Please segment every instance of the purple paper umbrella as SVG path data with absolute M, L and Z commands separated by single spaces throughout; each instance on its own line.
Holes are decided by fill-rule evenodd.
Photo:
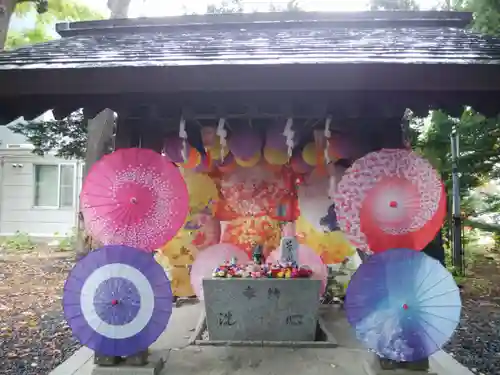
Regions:
M 249 129 L 244 129 L 242 130 L 237 130 L 229 137 L 228 144 L 229 149 L 235 157 L 243 159 L 248 159 L 252 157 L 261 150 L 262 146 L 262 140 L 259 133 L 255 130 Z
M 110 245 L 94 251 L 78 262 L 70 273 L 64 287 L 63 304 L 65 317 L 75 336 L 82 344 L 102 355 L 113 356 L 128 356 L 146 350 L 166 328 L 172 311 L 172 295 L 171 286 L 164 270 L 149 253 L 130 247 L 118 245 Z
M 459 290 L 451 274 L 436 260 L 419 251 L 407 249 L 392 249 L 371 256 L 360 266 L 351 279 L 346 294 L 345 307 L 348 320 L 355 330 L 357 338 L 367 347 L 382 357 L 397 361 L 412 362 L 427 358 L 439 350 L 451 337 L 459 322 L 461 310 L 461 303 Z

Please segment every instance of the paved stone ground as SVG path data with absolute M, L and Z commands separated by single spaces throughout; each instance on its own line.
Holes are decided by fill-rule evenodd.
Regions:
M 212 375 L 279 375 L 289 374 L 312 375 L 365 375 L 362 358 L 369 356 L 365 351 L 344 349 L 300 349 L 296 350 L 288 348 L 255 348 L 217 347 L 189 347 L 179 351 L 171 352 L 164 374 L 197 375 L 201 374 Z
M 201 311 L 202 305 L 188 305 L 175 309 L 167 330 L 153 346 L 152 350 L 163 350 L 170 349 L 170 355 L 162 375 L 272 375 L 294 374 L 309 375 L 371 375 L 365 371 L 367 362 L 373 357 L 365 350 L 360 349 L 359 345 L 352 335 L 341 311 L 333 310 L 326 312 L 331 317 L 327 327 L 334 330 L 336 339 L 343 348 L 323 349 L 259 348 L 217 347 L 201 347 L 189 346 L 189 340 L 195 331 Z M 91 358 L 92 353 L 84 348 L 74 357 L 74 362 L 69 361 L 50 375 L 90 375 L 93 367 Z M 434 360 L 430 363 L 439 375 L 472 375 L 469 371 L 443 352 L 439 352 L 439 364 Z M 79 366 L 81 370 L 75 371 Z

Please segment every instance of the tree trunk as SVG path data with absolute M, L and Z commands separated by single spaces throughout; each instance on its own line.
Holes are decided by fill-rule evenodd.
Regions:
M 111 12 L 110 18 L 113 19 L 120 19 L 127 18 L 130 4 L 132 0 L 108 0 L 107 5 Z
M 15 6 L 18 0 L 0 0 L 0 50 L 1 52 L 4 48 L 7 36 L 10 21 L 15 9 Z

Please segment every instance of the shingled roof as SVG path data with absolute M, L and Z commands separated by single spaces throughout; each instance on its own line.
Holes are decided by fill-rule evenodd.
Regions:
M 150 93 L 212 92 L 289 90 L 302 91 L 350 90 L 381 91 L 445 92 L 500 91 L 500 40 L 477 34 L 466 28 L 473 16 L 465 12 L 373 12 L 351 13 L 307 13 L 306 12 L 187 16 L 164 18 L 113 20 L 67 23 L 56 25 L 61 39 L 0 53 L 0 97 L 34 96 L 103 95 Z
M 0 54 L 0 69 L 28 69 L 139 66 L 156 66 L 244 64 L 343 63 L 397 62 L 401 63 L 500 64 L 500 41 L 476 34 L 463 28 L 471 21 L 471 13 L 374 12 L 350 15 L 307 13 L 288 14 L 240 15 L 180 17 L 170 19 L 99 21 L 59 24 L 57 30 L 64 38 L 50 42 L 22 48 L 14 51 Z

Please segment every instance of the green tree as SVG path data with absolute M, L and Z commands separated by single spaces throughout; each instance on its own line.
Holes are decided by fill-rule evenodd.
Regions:
M 215 14 L 236 13 L 240 13 L 244 12 L 244 6 L 242 0 L 224 0 L 217 4 L 208 4 L 206 12 L 208 14 Z M 269 7 L 269 11 L 274 12 L 292 12 L 301 11 L 299 0 L 290 0 L 283 6 L 279 6 L 270 1 Z
M 302 8 L 300 7 L 299 0 L 290 0 L 284 5 L 286 6 L 277 6 L 276 4 L 272 3 L 271 3 L 269 7 L 269 11 L 274 12 L 298 12 L 302 11 Z
M 83 4 L 78 0 L 50 0 L 49 2 L 37 1 L 21 1 L 16 4 L 14 9 L 14 13 L 21 17 L 37 12 L 38 13 L 33 27 L 22 30 L 9 30 L 7 36 L 5 46 L 6 49 L 17 48 L 26 45 L 43 42 L 53 39 L 54 35 L 49 29 L 58 21 L 76 21 L 101 19 L 105 17 L 102 14 L 94 10 Z
M 19 122 L 8 127 L 15 133 L 24 135 L 34 147 L 33 153 L 43 156 L 48 152 L 54 150 L 57 156 L 68 159 L 71 158 L 84 159 L 85 157 L 87 142 L 87 122 L 84 120 L 82 111 L 78 111 L 71 114 L 66 118 L 61 120 L 47 121 L 41 121 Z
M 474 190 L 489 181 L 500 177 L 500 121 L 498 117 L 488 118 L 470 108 L 466 108 L 460 118 L 453 118 L 441 110 L 432 111 L 428 119 L 413 119 L 412 124 L 412 136 L 413 144 L 417 151 L 429 160 L 440 173 L 443 180 L 449 197 L 451 197 L 452 182 L 451 177 L 452 166 L 451 159 L 450 134 L 454 128 L 458 131 L 460 142 L 460 158 L 459 162 L 461 206 L 465 218 L 470 219 L 485 214 L 497 212 L 500 207 L 500 197 L 483 193 L 479 194 Z
M 474 18 L 473 27 L 478 31 L 485 34 L 500 36 L 500 2 L 496 0 L 471 0 L 463 7 L 474 12 Z
M 467 11 L 468 3 L 469 0 L 438 0 L 432 10 L 447 11 Z
M 435 10 L 458 11 L 470 11 L 474 13 L 474 19 L 471 26 L 477 31 L 484 34 L 499 36 L 500 34 L 500 3 L 496 0 L 440 0 L 436 5 Z
M 237 13 L 242 13 L 244 10 L 244 8 L 241 0 L 223 0 L 220 4 L 216 5 L 217 4 L 211 4 L 207 5 L 206 14 L 214 14 Z
M 370 9 L 373 11 L 379 10 L 390 11 L 415 11 L 420 9 L 416 0 L 370 0 Z

